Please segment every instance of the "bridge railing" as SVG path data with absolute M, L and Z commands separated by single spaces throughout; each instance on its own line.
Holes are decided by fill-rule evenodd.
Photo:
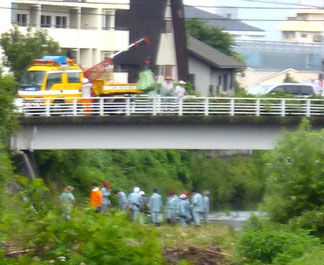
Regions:
M 67 99 L 61 98 L 56 98 L 54 102 L 52 98 L 41 98 L 17 99 L 16 104 L 18 112 L 26 116 L 88 116 L 97 115 L 101 116 L 118 115 L 136 116 L 145 115 L 176 115 L 180 116 L 187 115 L 199 115 L 203 116 L 220 115 L 239 116 L 237 115 L 270 116 L 272 115 L 279 116 L 295 115 L 316 116 L 324 115 L 324 99 L 294 98 L 252 98 L 230 97 L 184 97 L 179 99 L 174 97 L 162 97 L 158 96 L 154 97 L 143 96 L 129 97 L 120 96 L 122 97 L 98 98 L 71 98 Z

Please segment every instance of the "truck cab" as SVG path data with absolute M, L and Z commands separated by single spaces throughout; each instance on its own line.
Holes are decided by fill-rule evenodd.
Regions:
M 75 64 L 74 61 L 64 56 L 45 56 L 41 59 L 36 59 L 31 67 L 30 66 L 21 80 L 18 93 L 19 97 L 27 99 L 30 98 L 50 98 L 54 100 L 58 98 L 68 101 L 68 98 L 82 97 L 82 80 L 84 76 L 81 67 Z

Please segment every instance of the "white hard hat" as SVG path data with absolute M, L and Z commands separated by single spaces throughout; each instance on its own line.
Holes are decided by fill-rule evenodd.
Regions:
M 180 197 L 182 199 L 186 199 L 188 197 L 184 194 L 181 194 Z
M 145 192 L 144 191 L 140 191 L 139 194 L 141 195 L 145 195 Z
M 139 193 L 140 192 L 140 188 L 138 187 L 134 187 L 134 191 L 135 193 Z
M 83 78 L 82 80 L 82 84 L 83 82 L 84 84 L 89 82 L 90 81 L 86 78 Z
M 180 79 L 179 84 L 186 84 L 186 82 L 182 80 L 181 81 Z

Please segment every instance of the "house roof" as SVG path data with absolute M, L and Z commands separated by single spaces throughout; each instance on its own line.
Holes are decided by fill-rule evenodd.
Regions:
M 248 25 L 238 20 L 228 19 L 219 15 L 214 14 L 194 7 L 192 6 L 184 6 L 185 19 L 186 18 L 199 18 L 208 21 L 208 25 L 220 27 L 227 31 L 252 31 L 263 32 L 265 31 L 261 29 L 253 26 Z
M 187 40 L 187 47 L 188 53 L 201 60 L 206 62 L 211 65 L 218 68 L 228 69 L 229 68 L 246 68 L 245 64 L 242 63 L 227 55 L 208 45 L 188 35 Z

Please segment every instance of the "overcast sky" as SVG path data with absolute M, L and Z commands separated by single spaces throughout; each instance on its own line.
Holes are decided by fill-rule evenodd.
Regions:
M 310 5 L 323 6 L 324 0 L 256 0 L 183 0 L 184 4 L 198 6 L 226 6 L 237 7 L 237 18 L 241 19 L 245 23 L 262 29 L 267 31 L 267 40 L 275 40 L 277 41 L 281 39 L 281 34 L 278 28 L 281 22 L 259 21 L 244 21 L 244 19 L 253 19 L 272 20 L 274 19 L 279 20 L 283 20 L 287 19 L 287 17 L 296 15 L 294 12 L 295 8 L 304 8 L 303 4 L 304 5 Z M 219 8 L 205 8 L 204 10 L 211 12 L 216 12 L 222 10 Z M 281 9 L 255 9 L 251 8 L 252 7 L 260 7 L 264 8 L 268 7 L 272 7 L 283 8 Z M 250 7 L 250 8 L 242 8 L 244 7 Z M 297 6 L 298 3 L 301 6 Z M 231 8 L 226 10 L 232 10 Z

